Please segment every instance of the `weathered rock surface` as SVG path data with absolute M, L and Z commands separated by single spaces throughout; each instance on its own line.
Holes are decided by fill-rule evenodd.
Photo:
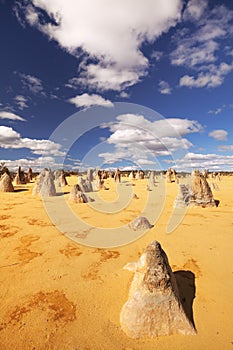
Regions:
M 27 178 L 25 176 L 24 172 L 22 171 L 20 166 L 19 165 L 14 181 L 16 185 L 26 184 L 27 182 Z
M 8 173 L 4 173 L 1 178 L 0 181 L 0 192 L 14 192 L 14 188 L 10 177 Z
M 86 203 L 92 200 L 88 200 L 88 199 L 84 193 L 82 191 L 79 185 L 77 184 L 75 184 L 72 188 L 69 196 L 69 200 L 76 203 Z
M 56 191 L 54 181 L 54 176 L 51 171 L 50 169 L 44 168 L 39 175 L 33 190 L 32 194 L 35 195 L 37 194 L 42 196 L 43 197 L 57 196 L 56 195 Z
M 93 190 L 92 182 L 88 179 L 85 179 L 81 177 L 78 179 L 78 183 L 80 187 L 80 190 L 83 192 L 92 192 Z
M 130 228 L 136 231 L 137 230 L 149 229 L 153 227 L 155 225 L 150 224 L 149 220 L 146 217 L 140 216 L 138 217 L 128 225 Z
M 190 186 L 188 185 L 180 184 L 179 189 L 179 193 L 175 201 L 174 205 L 175 207 L 190 206 L 200 206 L 205 207 L 212 206 L 216 206 L 216 201 L 214 200 L 211 188 L 208 183 L 205 176 L 198 170 L 194 170 L 191 175 L 191 182 Z
M 199 170 L 195 170 L 192 172 L 191 179 L 191 184 L 190 188 L 191 194 L 190 198 L 189 205 L 213 206 L 216 206 L 211 189 L 206 179 L 205 175 L 201 174 Z
M 170 267 L 167 257 L 157 240 L 148 245 L 145 251 L 140 258 L 138 262 L 126 264 L 125 268 L 135 273 L 131 286 L 128 300 L 123 306 L 120 315 L 120 322 L 122 330 L 131 338 L 142 338 L 153 337 L 176 334 L 180 334 L 187 335 L 196 333 L 192 323 L 190 322 L 185 313 L 180 300 L 178 289 L 175 277 Z
M 30 167 L 28 170 L 27 176 L 27 180 L 28 182 L 32 181 L 33 175 L 32 169 Z

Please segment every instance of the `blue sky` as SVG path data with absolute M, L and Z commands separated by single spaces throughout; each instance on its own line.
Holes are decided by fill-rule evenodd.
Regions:
M 53 168 L 79 169 L 86 166 L 113 167 L 131 167 L 149 169 L 165 169 L 173 166 L 178 170 L 191 170 L 195 168 L 206 168 L 214 171 L 223 170 L 233 171 L 233 132 L 232 128 L 233 98 L 232 90 L 233 82 L 233 2 L 229 0 L 119 0 L 71 1 L 57 0 L 0 0 L 1 85 L 0 106 L 0 159 L 13 170 L 19 165 L 26 169 L 30 166 L 35 170 L 45 164 Z M 69 125 L 73 144 L 68 143 L 69 131 L 61 128 L 72 115 L 76 116 Z

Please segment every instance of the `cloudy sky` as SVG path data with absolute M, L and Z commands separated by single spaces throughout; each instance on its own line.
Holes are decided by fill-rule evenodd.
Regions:
M 41 165 L 77 169 L 83 166 L 116 167 L 131 167 L 157 169 L 172 167 L 182 170 L 191 170 L 195 168 L 206 168 L 212 170 L 233 170 L 233 130 L 232 126 L 233 104 L 233 2 L 229 0 L 55 0 L 0 0 L 1 71 L 0 118 L 0 160 L 12 169 L 19 165 L 36 169 Z M 72 115 L 77 115 L 67 129 L 66 122 Z

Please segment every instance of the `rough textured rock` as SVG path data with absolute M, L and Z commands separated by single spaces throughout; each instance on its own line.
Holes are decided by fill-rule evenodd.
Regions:
M 69 200 L 76 203 L 86 203 L 88 202 L 88 198 L 86 196 L 81 190 L 80 186 L 77 184 L 75 184 L 72 188 L 72 189 L 69 196 Z
M 35 195 L 37 194 L 42 196 L 43 197 L 56 196 L 56 191 L 54 181 L 54 176 L 51 171 L 50 169 L 44 168 L 39 175 L 33 190 L 32 194 Z
M 23 171 L 22 171 L 20 166 L 19 165 L 14 181 L 16 185 L 26 184 L 27 182 L 27 178 L 25 176 Z
M 60 178 L 61 184 L 61 186 L 67 186 L 68 185 L 65 174 L 63 173 Z
M 87 172 L 87 177 L 86 177 L 89 182 L 91 183 L 94 179 L 93 173 L 93 169 L 88 169 Z
M 179 208 L 190 205 L 189 204 L 190 196 L 190 191 L 189 187 L 183 184 L 180 184 L 179 187 L 179 192 L 177 198 L 175 199 L 174 206 L 175 208 Z
M 82 192 L 92 192 L 93 190 L 92 184 L 90 180 L 89 179 L 85 179 L 81 177 L 79 177 L 78 182 L 79 185 Z
M 175 170 L 173 169 L 168 169 L 166 173 L 166 180 L 168 183 L 175 182 L 177 179 L 177 175 Z
M 115 183 L 116 182 L 120 182 L 121 180 L 121 174 L 119 169 L 116 169 L 114 176 Z
M 28 182 L 32 181 L 32 174 L 33 176 L 32 170 L 30 167 L 28 170 L 27 176 L 27 180 Z
M 138 217 L 128 225 L 130 228 L 136 231 L 137 230 L 149 229 L 153 227 L 155 225 L 150 224 L 149 220 L 146 217 L 140 216 Z
M 212 192 L 210 187 L 204 175 L 198 170 L 194 170 L 191 175 L 191 182 L 190 186 L 182 184 L 180 184 L 179 189 L 179 193 L 175 201 L 174 206 L 174 207 L 191 206 L 200 206 L 204 207 L 211 206 L 216 206 L 216 201 L 214 200 Z
M 175 277 L 170 267 L 167 256 L 157 241 L 153 241 L 147 248 L 137 263 L 130 263 L 125 266 L 125 269 L 135 272 L 129 293 L 128 301 L 123 306 L 120 315 L 120 322 L 122 330 L 131 338 L 150 338 L 167 335 L 178 334 L 188 335 L 196 333 L 192 323 L 190 322 L 185 313 L 180 300 L 178 289 Z
M 199 172 L 201 171 L 197 170 L 192 171 L 191 179 L 190 192 L 189 205 L 211 206 L 216 206 L 211 189 L 204 175 Z
M 14 187 L 13 187 L 11 179 L 8 173 L 4 173 L 1 178 L 0 181 L 0 192 L 14 192 Z
M 130 180 L 134 179 L 134 173 L 132 172 L 130 172 L 129 177 Z
M 65 186 L 68 185 L 65 174 L 66 173 L 62 170 L 55 170 L 54 173 L 55 183 L 57 187 Z
M 155 179 L 155 175 L 154 171 L 151 171 L 149 175 L 149 181 L 150 185 L 155 186 L 156 182 Z
M 168 169 L 166 173 L 166 179 L 167 183 L 171 183 L 172 181 L 172 173 L 171 169 Z

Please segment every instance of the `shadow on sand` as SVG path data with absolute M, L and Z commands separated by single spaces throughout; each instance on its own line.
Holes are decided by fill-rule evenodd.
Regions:
M 26 188 L 22 189 L 24 188 L 20 188 L 18 189 L 14 189 L 14 192 L 22 192 L 29 191 L 29 189 L 24 189 Z
M 195 297 L 195 293 L 196 289 L 195 284 L 195 275 L 191 271 L 179 270 L 180 271 L 175 271 L 174 273 L 179 291 L 181 301 L 185 312 L 188 318 L 193 325 L 195 329 L 196 331 L 196 329 L 193 316 L 193 301 Z

